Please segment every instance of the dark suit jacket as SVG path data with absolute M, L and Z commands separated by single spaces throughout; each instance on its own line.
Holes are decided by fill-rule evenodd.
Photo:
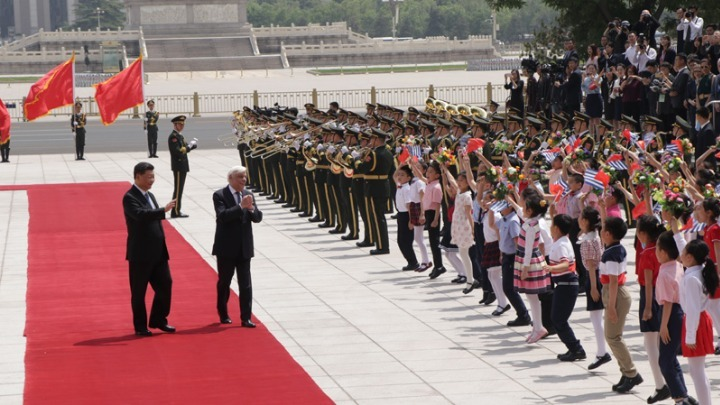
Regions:
M 188 154 L 192 150 L 185 141 L 184 136 L 173 129 L 168 139 L 168 144 L 171 157 L 171 167 L 172 171 L 185 172 L 189 172 L 189 167 Z
M 126 260 L 140 262 L 156 262 L 169 259 L 164 232 L 161 221 L 165 219 L 165 213 L 164 208 L 159 206 L 153 195 L 149 193 L 150 197 L 157 208 L 152 208 L 147 200 L 139 189 L 133 185 L 126 193 L 123 198 L 124 215 L 128 232 L 126 256 Z
M 698 158 L 709 149 L 709 147 L 715 144 L 715 136 L 712 124 L 709 121 L 697 134 L 695 138 L 695 158 Z M 713 153 L 705 161 L 714 163 L 716 159 Z
M 254 256 L 254 248 L 252 228 L 252 222 L 259 223 L 262 219 L 262 213 L 253 201 L 254 211 L 250 211 L 237 204 L 230 188 L 226 186 L 213 194 L 213 199 L 216 215 L 216 230 L 212 254 L 217 256 L 249 259 Z M 244 189 L 241 196 L 252 195 L 249 190 Z
M 581 74 L 579 70 L 575 70 L 575 71 L 571 73 L 568 80 L 559 87 L 563 90 L 564 98 L 564 105 L 575 105 L 579 106 L 582 101 L 582 78 Z
M 671 65 L 674 64 L 675 59 L 676 55 L 676 51 L 674 49 L 670 48 L 665 52 L 664 58 L 662 58 L 662 51 L 658 49 L 657 53 L 656 60 L 659 66 L 662 62 L 667 62 L 671 64 Z
M 685 98 L 687 85 L 690 78 L 689 71 L 686 66 L 677 74 L 670 90 L 678 93 L 674 96 L 671 96 L 671 103 L 674 108 L 678 108 L 682 107 Z

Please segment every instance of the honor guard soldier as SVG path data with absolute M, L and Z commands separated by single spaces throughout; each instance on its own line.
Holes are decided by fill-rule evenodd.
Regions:
M 578 111 L 576 111 L 573 118 L 573 131 L 576 136 L 576 139 L 582 139 L 590 135 L 589 126 L 590 117 L 587 115 Z
M 82 110 L 82 103 L 78 101 L 75 104 L 75 111 L 71 118 L 71 128 L 75 138 L 76 160 L 84 160 L 84 150 L 86 134 L 86 114 L 81 112 Z
M 145 115 L 146 115 L 144 122 L 144 129 L 146 132 L 148 144 L 148 148 L 149 158 L 158 158 L 157 154 L 157 148 L 158 130 L 157 123 L 160 117 L 160 113 L 154 110 L 155 106 L 154 100 L 149 100 L 147 103 L 148 110 Z
M 488 105 L 488 109 L 487 112 L 488 116 L 485 118 L 493 118 L 491 117 L 498 113 L 497 112 L 499 105 L 498 103 L 492 100 L 491 99 Z
M 388 231 L 385 216 L 386 203 L 390 195 L 390 191 L 388 187 L 388 178 L 393 162 L 393 156 L 386 147 L 385 143 L 389 135 L 381 130 L 373 128 L 370 135 L 370 151 L 356 162 L 356 170 L 364 174 L 365 186 L 366 209 L 375 241 L 376 249 L 370 251 L 371 255 L 389 254 Z
M 194 140 L 187 144 L 181 132 L 184 128 L 186 119 L 186 115 L 180 115 L 171 120 L 174 128 L 168 139 L 168 144 L 171 157 L 171 168 L 173 172 L 174 185 L 172 198 L 177 202 L 171 213 L 171 218 L 184 218 L 189 216 L 181 212 L 182 198 L 183 191 L 186 178 L 189 168 L 188 153 L 197 147 L 197 141 Z
M 663 149 L 664 144 L 662 139 L 656 133 L 658 125 L 662 125 L 662 120 L 656 117 L 649 115 L 645 115 L 643 119 L 643 133 L 642 138 L 645 143 L 645 151 L 651 153 Z

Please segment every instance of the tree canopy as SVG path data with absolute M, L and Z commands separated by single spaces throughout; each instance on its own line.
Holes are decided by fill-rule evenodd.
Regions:
M 381 0 L 250 0 L 248 4 L 248 21 L 255 26 L 267 26 L 271 24 L 283 26 L 345 21 L 354 31 L 376 37 L 387 37 L 392 35 L 392 11 L 389 3 Z M 430 36 L 444 36 L 464 39 L 471 35 L 491 35 L 491 11 L 486 2 L 475 0 L 405 0 L 399 4 L 399 21 L 397 29 L 397 36 L 419 38 Z M 498 38 L 505 41 L 517 39 L 521 34 L 531 34 L 544 21 L 548 23 L 556 18 L 557 13 L 543 4 L 541 0 L 528 0 L 529 8 L 521 10 L 501 10 L 496 17 L 500 27 Z
M 76 20 L 73 27 L 85 30 L 98 28 L 98 16 L 100 29 L 116 29 L 125 25 L 126 18 L 123 3 L 119 0 L 79 0 L 75 7 Z

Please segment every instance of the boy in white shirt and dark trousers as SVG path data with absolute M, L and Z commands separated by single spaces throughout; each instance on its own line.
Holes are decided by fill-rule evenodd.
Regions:
M 403 166 L 398 168 L 394 175 L 394 179 L 397 186 L 397 190 L 395 196 L 395 202 L 397 210 L 397 223 L 398 227 L 397 234 L 397 242 L 400 250 L 408 264 L 401 269 L 404 271 L 414 271 L 420 268 L 418 261 L 413 248 L 414 236 L 414 232 L 411 228 L 408 207 L 411 202 L 410 195 L 411 191 L 410 184 L 412 177 L 412 170 L 407 166 Z
M 566 346 L 569 351 L 556 357 L 561 361 L 573 361 L 586 359 L 586 354 L 580 342 L 576 337 L 569 323 L 569 319 L 575 306 L 579 290 L 579 281 L 576 269 L 576 262 L 573 247 L 568 237 L 573 225 L 573 219 L 564 213 L 554 217 L 552 222 L 551 233 L 554 241 L 548 250 L 549 264 L 545 270 L 550 273 L 555 286 L 552 301 L 552 322 L 561 340 Z

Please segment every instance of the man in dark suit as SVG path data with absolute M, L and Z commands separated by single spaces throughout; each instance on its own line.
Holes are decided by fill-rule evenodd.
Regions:
M 236 271 L 238 280 L 241 326 L 254 329 L 255 325 L 251 320 L 252 308 L 252 288 L 250 268 L 251 259 L 254 255 L 252 224 L 262 222 L 262 213 L 257 207 L 252 192 L 244 188 L 247 181 L 246 167 L 240 166 L 234 166 L 228 173 L 228 186 L 216 191 L 212 196 L 216 214 L 216 230 L 212 254 L 217 257 L 217 266 L 219 279 L 217 285 L 217 308 L 220 322 L 224 324 L 232 323 L 227 310 L 227 302 L 229 298 L 231 281 Z
M 675 115 L 677 116 L 686 117 L 687 110 L 683 103 L 685 99 L 687 85 L 690 79 L 690 74 L 687 65 L 687 58 L 685 54 L 681 53 L 676 55 L 674 68 L 677 73 L 673 82 L 669 93 L 672 107 Z
M 173 194 L 173 199 L 177 202 L 171 214 L 171 218 L 185 218 L 189 216 L 181 212 L 181 208 L 182 196 L 185 182 L 189 168 L 188 153 L 197 147 L 197 143 L 195 139 L 188 144 L 181 133 L 184 128 L 186 117 L 184 114 L 171 119 L 174 128 L 168 139 L 169 150 L 171 155 L 171 168 L 173 172 L 174 183 Z
M 569 116 L 573 116 L 576 111 L 580 111 L 580 107 L 582 100 L 582 75 L 578 68 L 578 59 L 573 57 L 568 61 L 567 70 L 567 80 L 563 83 L 556 82 L 556 87 L 560 88 L 564 96 L 563 99 L 563 111 Z
M 700 128 L 693 142 L 695 146 L 695 158 L 696 160 L 706 152 L 711 146 L 715 145 L 715 136 L 713 127 L 710 121 L 710 111 L 704 107 L 699 107 L 696 112 L 696 121 Z M 705 162 L 714 168 L 716 165 L 716 159 L 714 154 L 710 154 L 707 158 Z
M 165 218 L 165 214 L 175 206 L 175 200 L 171 201 L 163 207 L 159 206 L 154 196 L 149 191 L 155 181 L 153 164 L 141 162 L 134 167 L 134 184 L 123 197 L 124 215 L 128 232 L 126 258 L 129 262 L 129 272 L 131 291 L 131 302 L 135 334 L 139 336 L 152 336 L 147 326 L 171 333 L 176 329 L 168 324 L 167 317 L 170 311 L 172 280 L 168 263 L 169 257 L 161 221 Z M 155 293 L 148 323 L 145 301 L 145 296 L 149 282 Z

